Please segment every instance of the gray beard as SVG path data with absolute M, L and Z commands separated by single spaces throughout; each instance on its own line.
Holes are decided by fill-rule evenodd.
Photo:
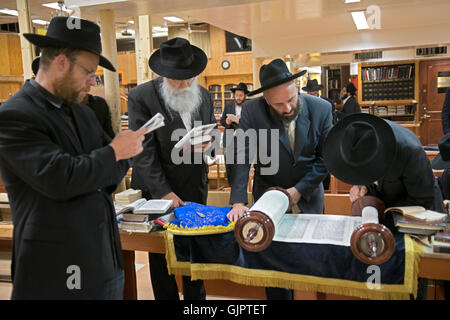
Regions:
M 171 110 L 176 112 L 180 114 L 186 113 L 190 113 L 192 115 L 197 112 L 201 104 L 201 94 L 197 79 L 193 81 L 190 87 L 181 89 L 174 89 L 167 81 L 164 77 L 161 86 L 161 95 L 163 99 L 166 104 Z

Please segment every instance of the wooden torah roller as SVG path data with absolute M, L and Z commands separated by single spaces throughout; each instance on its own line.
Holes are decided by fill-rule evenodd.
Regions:
M 356 258 L 362 262 L 367 264 L 376 265 L 381 264 L 389 260 L 395 251 L 395 240 L 393 235 L 389 229 L 383 225 L 379 223 L 379 219 L 384 216 L 385 205 L 380 199 L 372 196 L 365 196 L 352 203 L 352 215 L 357 216 L 362 216 L 362 224 L 358 225 L 353 232 L 351 238 L 351 249 Z
M 266 190 L 264 194 L 255 203 L 250 210 L 237 221 L 235 227 L 235 238 L 241 247 L 248 251 L 255 252 L 259 252 L 265 250 L 271 244 L 275 231 L 275 227 L 282 217 L 290 207 L 291 202 L 291 198 L 289 194 L 285 189 L 277 187 L 273 187 Z

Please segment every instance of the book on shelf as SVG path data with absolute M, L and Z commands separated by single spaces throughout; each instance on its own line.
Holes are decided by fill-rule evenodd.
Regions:
M 437 223 L 435 224 L 446 222 L 448 215 L 444 213 L 441 213 L 430 210 L 428 210 L 421 206 L 401 206 L 396 207 L 391 207 L 386 209 L 384 213 L 391 212 L 395 212 L 399 213 L 405 217 L 418 222 Z

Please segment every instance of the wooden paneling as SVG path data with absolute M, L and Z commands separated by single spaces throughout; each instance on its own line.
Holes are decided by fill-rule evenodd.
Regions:
M 137 83 L 137 75 L 136 58 L 136 54 L 134 53 L 127 52 L 125 53 L 118 53 L 117 59 L 118 63 L 118 69 L 122 70 L 123 71 L 123 75 L 126 81 L 126 83 Z
M 226 53 L 225 31 L 210 25 L 211 53 L 211 59 L 209 59 L 208 64 L 203 74 L 205 77 L 218 76 L 241 75 L 252 75 L 253 71 L 252 64 L 252 52 L 234 53 Z M 221 62 L 227 59 L 230 63 L 230 69 L 224 70 L 221 66 Z M 253 80 L 251 77 L 250 84 Z
M 8 33 L 0 33 L 0 55 L 1 59 L 0 68 L 0 103 L 5 101 L 8 99 L 18 91 L 19 91 L 23 83 L 23 73 L 20 40 L 19 35 Z

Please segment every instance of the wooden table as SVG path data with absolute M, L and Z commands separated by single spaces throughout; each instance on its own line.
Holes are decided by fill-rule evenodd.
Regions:
M 125 277 L 124 299 L 137 299 L 137 288 L 135 266 L 135 251 L 141 251 L 159 253 L 165 253 L 165 248 L 163 232 L 145 233 L 129 233 L 121 232 L 120 235 L 124 257 Z M 438 280 L 445 280 L 450 281 L 450 254 L 433 253 L 431 249 L 423 246 L 424 252 L 419 265 L 419 277 Z M 265 299 L 265 294 L 264 287 L 248 286 L 242 285 L 224 280 L 205 280 L 205 287 L 208 294 L 212 295 L 238 297 L 250 299 Z M 8 225 L 0 224 L 0 251 L 12 251 L 12 237 L 13 229 L 12 225 Z M 294 298 L 301 299 L 322 299 L 330 296 L 321 293 L 305 292 L 294 290 Z

